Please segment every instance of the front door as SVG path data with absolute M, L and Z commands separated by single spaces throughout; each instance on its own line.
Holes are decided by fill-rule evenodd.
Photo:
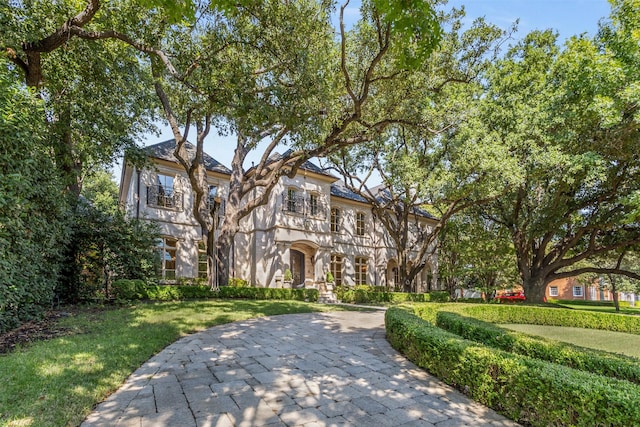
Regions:
M 292 284 L 297 286 L 304 283 L 305 277 L 304 273 L 305 263 L 305 258 L 303 253 L 296 250 L 290 250 L 290 261 L 292 276 Z

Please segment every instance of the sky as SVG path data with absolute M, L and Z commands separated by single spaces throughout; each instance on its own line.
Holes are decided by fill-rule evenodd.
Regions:
M 477 17 L 485 17 L 486 21 L 494 24 L 504 29 L 508 29 L 519 18 L 518 31 L 513 37 L 515 43 L 528 33 L 534 30 L 554 29 L 558 32 L 560 41 L 564 41 L 572 36 L 584 33 L 594 35 L 598 28 L 598 21 L 609 16 L 610 6 L 607 0 L 450 0 L 447 6 L 458 7 L 464 5 L 467 15 L 464 22 L 470 24 Z M 223 164 L 230 166 L 236 141 L 234 136 L 219 137 L 213 129 L 205 143 L 204 150 Z M 146 135 L 143 142 L 145 146 L 151 145 L 174 138 L 170 130 L 164 123 L 157 123 L 163 133 L 158 136 L 152 134 Z M 359 1 L 351 1 L 345 13 L 345 19 L 347 23 L 356 21 L 359 14 Z M 121 170 L 119 164 L 114 167 L 114 179 L 119 182 Z M 247 157 L 248 162 L 259 159 L 259 153 Z

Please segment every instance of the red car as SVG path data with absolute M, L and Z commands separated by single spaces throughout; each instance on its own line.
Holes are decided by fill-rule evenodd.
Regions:
M 495 299 L 499 300 L 501 302 L 514 302 L 523 301 L 527 300 L 523 292 L 506 292 L 502 294 L 495 297 Z

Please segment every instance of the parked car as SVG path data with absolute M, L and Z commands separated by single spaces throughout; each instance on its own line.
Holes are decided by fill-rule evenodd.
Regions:
M 502 294 L 495 297 L 495 299 L 500 301 L 501 302 L 514 302 L 523 301 L 527 300 L 523 292 L 519 291 L 520 292 L 506 292 Z

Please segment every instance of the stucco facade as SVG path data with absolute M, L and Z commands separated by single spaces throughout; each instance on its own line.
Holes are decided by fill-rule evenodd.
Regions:
M 294 178 L 283 177 L 272 191 L 267 204 L 256 209 L 240 223 L 240 231 L 235 237 L 230 258 L 230 275 L 262 287 L 279 287 L 284 285 L 285 271 L 292 271 L 292 286 L 316 286 L 324 281 L 327 271 L 332 271 L 338 284 L 389 286 L 395 286 L 397 261 L 392 241 L 365 201 L 345 188 L 338 179 L 308 161 Z M 120 189 L 120 202 L 129 216 L 153 221 L 159 226 L 165 248 L 161 250 L 163 263 L 163 280 L 170 281 L 181 277 L 190 278 L 202 276 L 202 264 L 199 272 L 199 244 L 201 249 L 203 240 L 201 228 L 193 216 L 193 195 L 186 173 L 176 161 L 172 153 L 175 142 L 171 140 L 145 148 L 153 166 L 139 169 L 125 162 L 122 173 Z M 209 184 L 214 194 L 225 200 L 229 184 L 230 170 L 209 156 L 205 156 Z M 420 292 L 432 289 L 437 280 L 437 260 L 434 256 L 417 277 L 415 285 Z M 435 221 L 426 215 L 420 215 L 417 220 L 421 227 L 431 227 Z M 220 209 L 219 221 L 224 221 L 224 209 Z

